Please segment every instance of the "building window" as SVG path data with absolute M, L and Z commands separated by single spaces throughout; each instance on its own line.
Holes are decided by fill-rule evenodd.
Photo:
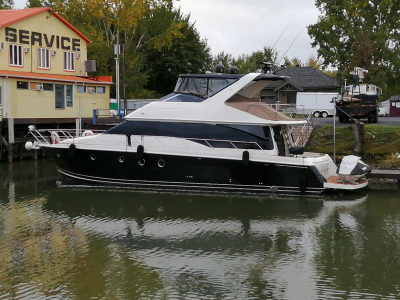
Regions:
M 85 93 L 86 91 L 86 86 L 77 86 L 77 93 Z
M 20 45 L 16 45 L 13 44 L 9 45 L 9 65 L 12 66 L 23 66 L 23 47 Z
M 55 108 L 58 109 L 64 109 L 65 107 L 64 98 L 65 100 L 64 89 L 64 85 L 55 84 Z
M 29 88 L 29 82 L 21 81 L 17 81 L 17 89 L 24 89 L 28 90 Z
M 73 86 L 71 85 L 66 85 L 66 101 L 67 107 L 72 107 L 73 105 Z
M 43 85 L 43 90 L 46 91 L 53 91 L 53 89 L 54 85 L 52 84 L 46 83 L 41 84 Z
M 42 48 L 38 48 L 38 68 L 41 69 L 50 69 L 50 50 L 48 49 Z
M 30 85 L 30 90 L 37 90 L 37 86 L 41 86 L 41 83 L 36 83 L 32 82 L 28 85 Z
M 105 87 L 97 87 L 97 93 L 105 93 Z
M 87 89 L 87 93 L 92 93 L 90 94 L 96 93 L 96 87 L 92 86 L 88 86 Z
M 75 71 L 75 56 L 74 52 L 64 52 L 64 70 L 67 71 Z

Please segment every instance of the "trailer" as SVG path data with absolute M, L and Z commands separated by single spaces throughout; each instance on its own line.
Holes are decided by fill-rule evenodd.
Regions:
M 308 92 L 298 92 L 296 100 L 296 114 L 304 114 L 309 115 L 310 113 L 315 117 L 326 117 L 330 116 L 334 114 L 334 104 L 333 99 L 339 95 L 336 93 Z

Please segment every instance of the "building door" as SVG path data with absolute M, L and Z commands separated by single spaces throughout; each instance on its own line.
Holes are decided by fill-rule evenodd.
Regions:
M 55 108 L 58 109 L 64 109 L 65 107 L 65 103 L 64 98 L 65 100 L 64 89 L 64 85 L 56 84 L 55 85 Z

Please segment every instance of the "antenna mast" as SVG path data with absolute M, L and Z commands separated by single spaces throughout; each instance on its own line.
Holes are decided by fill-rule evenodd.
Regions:
M 302 29 L 293 41 L 289 47 L 284 54 L 283 54 L 278 62 L 278 66 L 280 64 L 281 60 L 285 57 L 286 53 L 290 50 L 291 47 L 297 39 L 300 34 L 301 34 L 302 31 Z

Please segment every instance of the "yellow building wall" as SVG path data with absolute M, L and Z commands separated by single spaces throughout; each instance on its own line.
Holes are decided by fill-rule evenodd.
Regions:
M 84 75 L 84 63 L 87 59 L 87 43 L 74 31 L 69 28 L 53 15 L 47 11 L 14 23 L 0 29 L 0 42 L 4 42 L 4 49 L 0 51 L 0 70 L 7 70 L 27 72 L 68 75 Z M 30 48 L 28 53 L 23 52 L 23 67 L 9 66 L 9 44 L 14 44 L 21 45 L 25 48 Z M 38 69 L 38 48 L 45 48 L 50 50 L 50 69 Z M 75 71 L 64 71 L 64 51 L 73 52 L 80 55 L 80 59 L 75 57 Z M 11 38 L 10 31 L 6 31 L 7 27 L 17 31 L 12 33 L 16 35 L 17 42 L 12 42 L 6 41 L 6 37 Z M 76 43 L 79 44 L 79 52 L 72 49 L 73 43 L 73 39 L 76 39 Z M 24 36 L 27 36 L 21 41 L 29 41 L 29 44 L 22 44 L 20 40 L 21 29 Z M 55 36 L 51 47 L 47 46 L 44 35 L 46 35 L 49 45 L 53 36 Z M 70 50 L 62 50 L 62 37 L 64 42 L 64 47 L 70 47 Z M 53 57 L 51 54 L 52 50 L 57 51 Z M 35 32 L 34 40 L 31 38 Z M 41 40 L 41 47 L 38 40 Z
M 23 79 L 7 78 L 10 93 L 9 97 L 11 114 L 7 117 L 17 118 L 79 118 L 79 97 L 81 97 L 81 118 L 92 118 L 93 114 L 93 109 L 109 109 L 109 86 L 105 85 L 97 85 L 89 84 L 86 86 L 100 86 L 105 87 L 105 93 L 96 93 L 92 94 L 88 93 L 77 93 L 77 84 L 62 82 L 51 82 L 30 80 L 29 83 L 49 83 L 53 84 L 53 91 L 42 91 L 17 89 L 17 81 L 28 81 Z M 68 107 L 64 96 L 64 109 L 59 109 L 55 107 L 55 84 L 69 85 L 73 86 L 73 107 Z

